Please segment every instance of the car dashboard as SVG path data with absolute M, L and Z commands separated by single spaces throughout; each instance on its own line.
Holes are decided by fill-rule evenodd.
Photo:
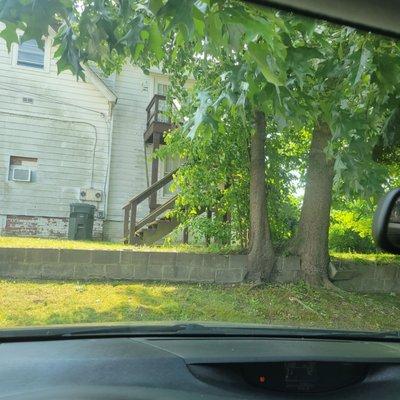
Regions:
M 183 337 L 157 337 L 135 338 L 124 337 L 120 338 L 102 338 L 36 341 L 32 342 L 7 342 L 0 344 L 0 399 L 204 399 L 296 399 L 300 398 L 325 399 L 398 399 L 400 391 L 400 343 L 390 342 L 314 339 Z

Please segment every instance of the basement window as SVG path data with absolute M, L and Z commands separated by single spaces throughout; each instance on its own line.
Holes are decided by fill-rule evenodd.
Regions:
M 36 182 L 37 178 L 37 170 L 38 160 L 37 158 L 16 156 L 10 156 L 9 173 L 9 181 L 22 182 Z

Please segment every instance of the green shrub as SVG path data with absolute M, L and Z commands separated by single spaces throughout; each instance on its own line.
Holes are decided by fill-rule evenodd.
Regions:
M 371 231 L 372 219 L 368 216 L 363 216 L 354 211 L 333 210 L 331 216 L 331 223 L 329 235 L 329 245 L 331 250 L 341 252 L 373 252 L 377 250 L 372 239 Z

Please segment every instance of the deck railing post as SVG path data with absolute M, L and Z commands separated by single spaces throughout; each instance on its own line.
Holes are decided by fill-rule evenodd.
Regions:
M 189 234 L 188 227 L 185 227 L 183 230 L 183 242 L 184 244 L 188 244 L 189 238 Z
M 212 218 L 212 210 L 208 209 L 207 208 L 206 214 L 208 219 L 211 220 Z M 208 233 L 205 238 L 206 242 L 206 245 L 209 246 L 211 242 L 211 237 Z
M 127 205 L 124 209 L 124 242 L 128 242 L 129 238 L 129 223 L 130 207 L 128 206 Z
M 158 181 L 158 176 L 159 162 L 158 158 L 153 156 L 151 174 L 151 185 L 152 185 Z M 161 137 L 162 136 L 158 133 L 154 133 L 153 144 L 153 155 L 158 149 L 160 145 Z M 151 210 L 155 208 L 157 205 L 157 190 L 151 194 L 149 202 L 149 206 Z
M 157 96 L 155 100 L 155 114 L 154 112 L 155 118 L 155 122 L 158 122 L 159 121 L 158 117 L 159 105 L 159 96 Z
M 130 218 L 129 237 L 129 244 L 134 244 L 134 240 L 136 228 L 136 221 L 137 207 L 137 203 L 135 202 L 131 202 L 130 207 Z

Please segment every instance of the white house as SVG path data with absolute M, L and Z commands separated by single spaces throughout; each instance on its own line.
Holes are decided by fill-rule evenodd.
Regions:
M 70 203 L 87 202 L 96 206 L 94 235 L 100 239 L 117 241 L 123 239 L 124 204 L 163 176 L 171 167 L 162 163 L 153 172 L 149 166 L 149 153 L 151 144 L 145 145 L 144 135 L 146 131 L 149 143 L 148 120 L 153 114 L 145 110 L 156 93 L 164 94 L 168 81 L 166 77 L 156 72 L 145 75 L 139 68 L 127 65 L 120 74 L 105 78 L 88 66 L 85 71 L 86 81 L 77 80 L 70 72 L 58 73 L 50 38 L 46 38 L 44 51 L 38 48 L 35 41 L 27 42 L 19 46 L 14 44 L 9 54 L 4 41 L 0 40 L 0 235 L 30 235 L 48 237 L 63 237 L 67 235 Z M 137 219 L 143 218 L 149 211 L 149 202 L 143 201 L 137 211 Z

